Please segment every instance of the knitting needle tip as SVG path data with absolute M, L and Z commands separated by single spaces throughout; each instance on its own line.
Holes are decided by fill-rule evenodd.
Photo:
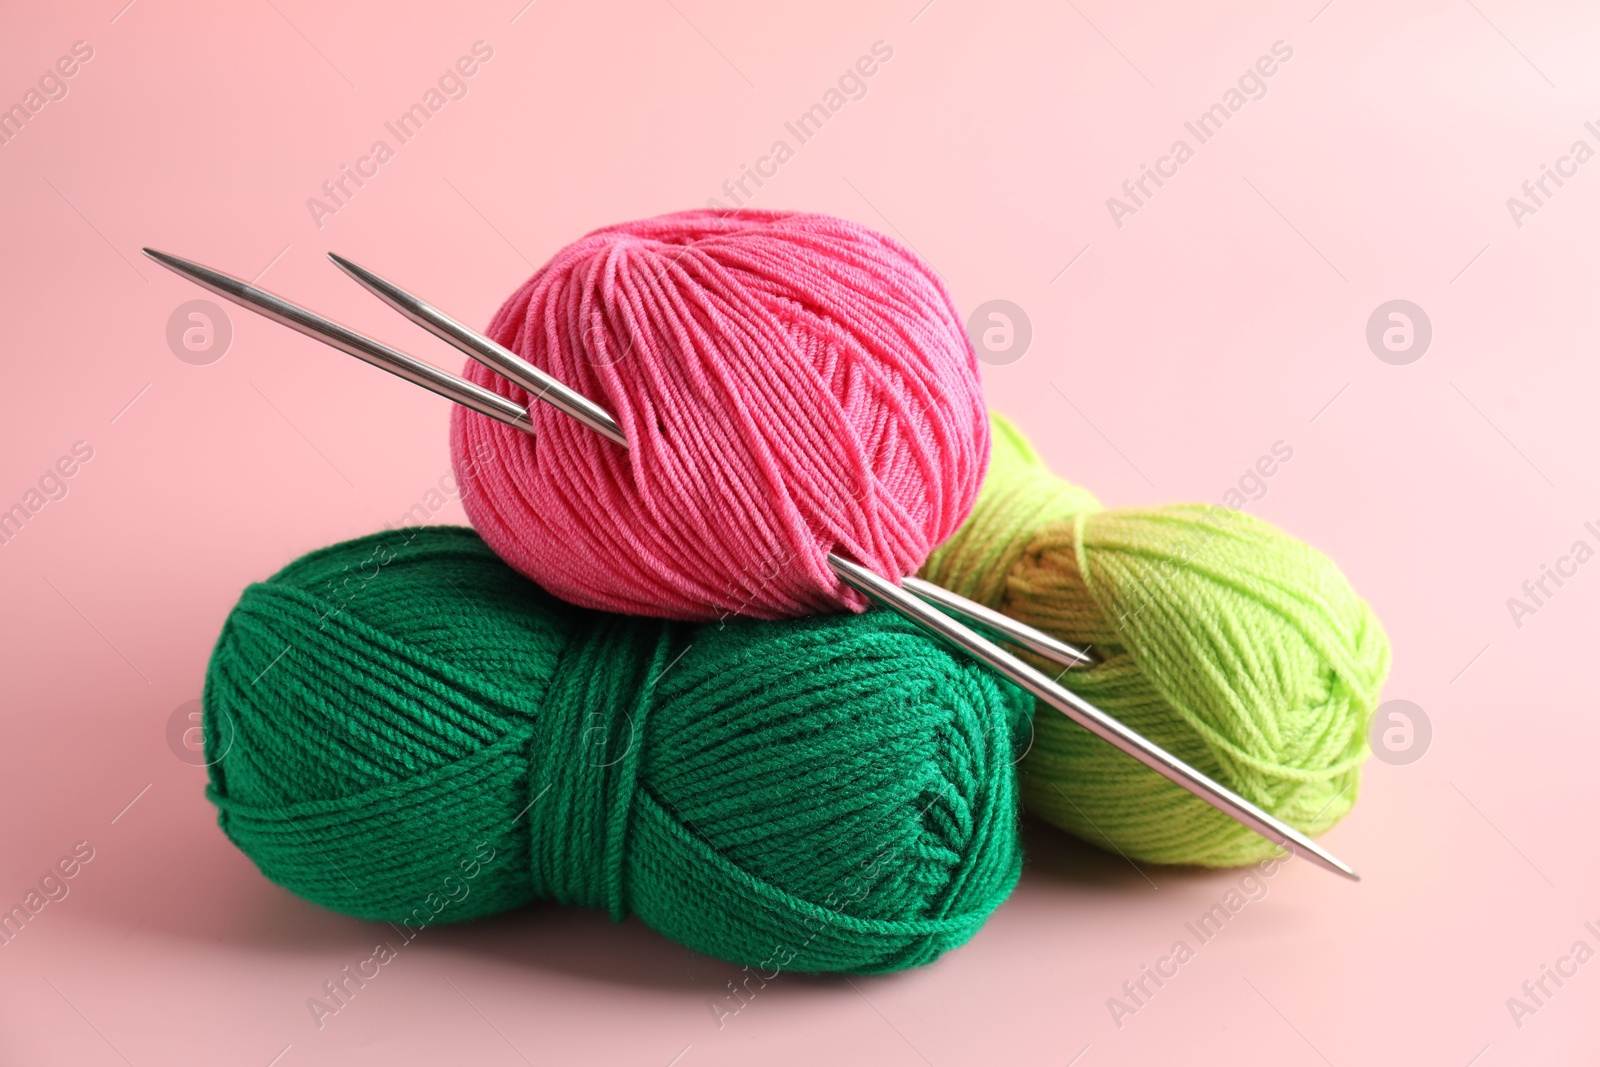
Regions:
M 348 259 L 330 251 L 326 253 L 329 260 L 374 295 L 413 322 L 527 391 L 533 399 L 541 400 L 624 448 L 628 445 L 627 438 L 612 415 L 599 405 L 486 336 L 477 332 L 413 294 Z
M 522 431 L 532 433 L 525 408 L 506 397 L 448 373 L 239 278 L 192 261 L 150 248 L 142 249 L 147 256 L 177 274 L 227 300 L 336 349 Z
M 1032 652 L 1065 668 L 1088 668 L 1100 665 L 1100 659 L 1087 649 L 1070 644 L 942 587 L 913 576 L 902 578 L 901 588 L 978 628 L 994 635 L 1008 643 Z
M 1274 844 L 1342 877 L 1359 880 L 1354 871 L 1310 838 L 1152 742 L 975 631 L 944 614 L 868 568 L 830 552 L 826 560 L 837 577 L 870 600 L 899 613 L 921 629 L 968 654 L 1047 705 Z

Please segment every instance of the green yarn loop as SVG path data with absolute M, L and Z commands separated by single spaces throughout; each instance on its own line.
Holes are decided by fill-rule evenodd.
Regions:
M 739 621 L 698 626 L 590 612 L 561 602 L 510 570 L 468 529 L 435 527 L 383 533 L 314 552 L 246 591 L 225 624 L 206 675 L 204 729 L 220 826 L 270 879 L 319 904 L 350 915 L 413 925 L 470 919 L 541 899 L 633 916 L 692 949 L 739 963 L 804 971 L 880 972 L 920 964 L 969 939 L 1015 884 L 1020 867 L 1013 758 L 1030 709 L 1023 695 L 881 611 L 786 622 Z
M 993 415 L 993 450 L 987 478 L 969 520 L 927 560 L 922 576 L 1071 642 L 1091 645 L 1104 662 L 1062 675 L 1062 683 L 1158 744 L 1305 832 L 1318 835 L 1342 818 L 1356 799 L 1369 722 L 1389 666 L 1389 646 L 1379 622 L 1332 562 L 1312 548 L 1252 516 L 1208 504 L 1103 511 L 1093 495 L 1052 475 L 1014 425 Z M 1082 838 L 1141 860 L 1213 866 L 1247 865 L 1275 852 L 1274 846 L 1045 706 L 1038 707 L 1032 744 L 1019 769 L 1024 805 L 1031 811 Z

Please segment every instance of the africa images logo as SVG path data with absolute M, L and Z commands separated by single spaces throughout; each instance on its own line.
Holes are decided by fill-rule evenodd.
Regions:
M 1195 146 L 1182 137 L 1173 142 L 1167 153 L 1156 158 L 1154 166 L 1142 163 L 1139 176 L 1124 181 L 1121 188 L 1122 197 L 1112 196 L 1107 198 L 1106 204 L 1111 220 L 1120 230 L 1126 217 L 1137 214 L 1166 182 L 1179 174 L 1180 167 L 1194 158 L 1198 146 L 1205 144 L 1221 132 L 1223 126 L 1249 102 L 1263 99 L 1269 93 L 1267 80 L 1295 55 L 1293 48 L 1281 39 L 1271 45 L 1269 55 L 1261 55 L 1220 98 L 1183 127 L 1195 139 Z

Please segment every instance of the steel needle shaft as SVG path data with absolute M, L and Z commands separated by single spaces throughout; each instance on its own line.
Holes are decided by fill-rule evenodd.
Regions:
M 183 258 L 149 248 L 142 249 L 145 255 L 163 266 L 230 301 L 476 411 L 531 433 L 526 408 L 500 395 L 365 336 L 243 280 Z

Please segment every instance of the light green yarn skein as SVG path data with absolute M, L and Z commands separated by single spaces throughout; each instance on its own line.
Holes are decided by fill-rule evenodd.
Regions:
M 1349 811 L 1357 796 L 1368 725 L 1389 667 L 1390 648 L 1378 620 L 1329 558 L 1264 521 L 1211 504 L 1103 511 L 1092 494 L 1051 474 L 1015 426 L 996 415 L 990 471 L 969 520 L 927 560 L 922 576 L 1064 639 L 1093 647 L 1102 664 L 1065 673 L 1061 682 L 1133 729 L 1312 836 L 1326 831 Z M 1024 803 L 1030 811 L 1084 839 L 1141 860 L 1222 867 L 1249 864 L 1276 852 L 1270 843 L 1042 704 L 1036 711 L 1034 742 L 1020 766 Z

